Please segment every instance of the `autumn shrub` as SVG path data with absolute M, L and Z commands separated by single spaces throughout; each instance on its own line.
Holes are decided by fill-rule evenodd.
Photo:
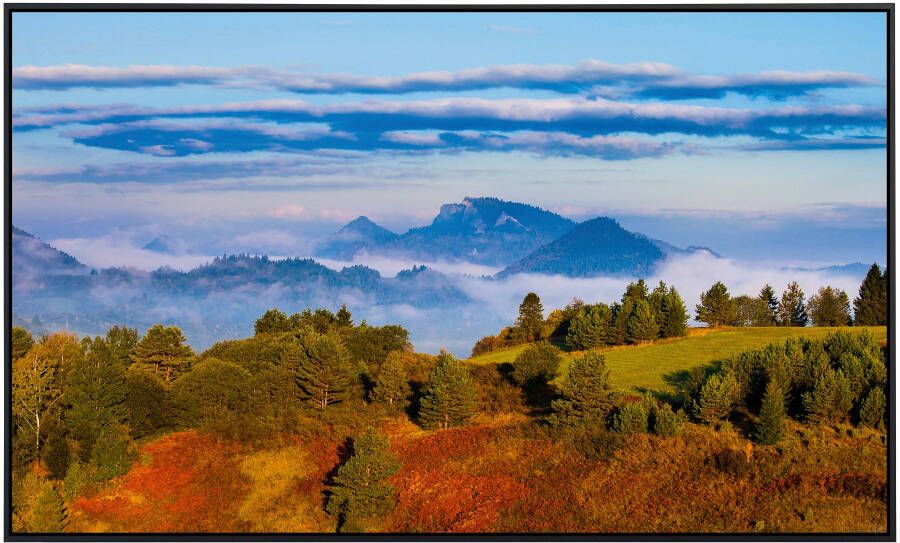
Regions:
M 739 478 L 747 476 L 752 471 L 752 463 L 746 452 L 729 448 L 718 450 L 713 456 L 713 463 L 716 469 L 723 472 Z
M 514 385 L 511 381 L 510 372 L 511 368 L 509 364 L 488 364 L 472 367 L 471 372 L 478 391 L 479 410 L 488 413 L 519 412 L 525 410 L 525 403 L 522 389 Z

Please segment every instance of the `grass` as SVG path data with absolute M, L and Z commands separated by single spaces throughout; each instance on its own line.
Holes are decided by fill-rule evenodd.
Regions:
M 748 349 L 759 348 L 774 342 L 780 342 L 791 336 L 818 337 L 837 330 L 856 332 L 867 329 L 880 340 L 886 339 L 886 327 L 821 327 L 791 328 L 785 327 L 709 329 L 699 328 L 690 329 L 687 337 L 658 341 L 650 344 L 602 349 L 605 355 L 612 381 L 617 387 L 635 390 L 669 390 L 666 378 L 680 371 L 711 364 Z M 521 345 L 503 350 L 468 359 L 469 364 L 496 364 L 513 361 L 528 346 Z M 579 352 L 565 352 L 560 370 L 563 375 L 572 359 Z

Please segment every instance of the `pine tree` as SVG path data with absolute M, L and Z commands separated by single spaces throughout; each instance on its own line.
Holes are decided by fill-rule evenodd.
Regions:
M 156 324 L 149 329 L 134 348 L 131 359 L 135 364 L 143 364 L 153 367 L 155 373 L 162 369 L 165 373 L 164 381 L 168 383 L 174 378 L 176 370 L 185 366 L 193 355 L 191 348 L 184 344 L 185 339 L 181 330 L 176 326 L 165 327 L 161 324 Z
M 43 484 L 27 520 L 28 531 L 34 533 L 60 533 L 64 531 L 68 521 L 64 503 L 53 483 L 46 480 Z
M 640 343 L 653 340 L 657 338 L 659 333 L 659 326 L 654 316 L 653 311 L 649 303 L 645 300 L 640 300 L 636 302 L 634 311 L 628 321 L 627 330 L 627 338 L 630 343 Z
M 131 355 L 138 342 L 138 333 L 136 329 L 128 328 L 124 326 L 114 326 L 106 332 L 105 340 L 116 359 L 124 366 L 126 366 L 131 363 L 130 355 Z
M 521 338 L 525 341 L 533 341 L 538 338 L 542 326 L 544 321 L 543 314 L 543 307 L 537 294 L 533 292 L 529 292 L 525 297 L 519 307 L 519 315 L 515 326 Z
M 379 370 L 371 395 L 373 402 L 386 403 L 392 408 L 405 408 L 406 401 L 410 394 L 410 388 L 405 367 L 403 365 L 398 352 L 390 352 Z
M 782 326 L 803 327 L 809 323 L 809 319 L 806 310 L 803 292 L 797 282 L 791 282 L 783 293 L 779 307 L 779 321 Z
M 785 400 L 785 394 L 776 380 L 772 379 L 767 383 L 760 410 L 760 419 L 756 427 L 754 436 L 757 442 L 766 445 L 771 445 L 780 441 L 784 434 L 784 424 L 786 415 Z
M 756 326 L 774 326 L 778 324 L 778 312 L 779 304 L 778 299 L 774 290 L 768 283 L 761 290 L 759 294 L 758 299 L 765 304 L 766 310 L 763 317 L 757 320 L 754 324 Z
M 652 310 L 654 318 L 660 326 L 659 331 L 661 338 L 664 331 L 664 324 L 666 323 L 668 315 L 668 299 L 669 289 L 664 281 L 660 281 L 647 298 Z
M 84 356 L 74 364 L 67 377 L 67 385 L 65 390 L 67 409 L 65 413 L 65 420 L 79 444 L 79 449 L 82 460 L 87 460 L 90 456 L 94 443 L 102 431 L 110 427 L 115 427 L 127 420 L 125 368 L 107 343 L 103 338 L 97 337 L 92 340 L 86 337 L 83 342 Z
M 54 479 L 63 479 L 70 464 L 70 448 L 63 432 L 63 428 L 54 428 L 46 440 L 44 450 L 44 463 L 47 467 L 49 476 Z
M 389 451 L 389 442 L 387 436 L 381 435 L 369 428 L 353 441 L 353 454 L 338 470 L 332 481 L 332 486 L 326 507 L 326 511 L 338 518 L 338 531 L 347 532 L 364 531 L 392 511 L 396 502 L 396 490 L 387 480 L 401 469 L 400 461 Z
M 330 405 L 344 401 L 349 395 L 355 383 L 357 373 L 346 349 L 338 336 L 331 334 L 318 334 L 312 333 L 304 339 L 305 357 L 301 357 L 301 364 L 297 372 L 297 381 L 301 392 L 301 396 L 312 401 L 317 408 L 324 410 Z
M 884 417 L 886 406 L 886 398 L 883 390 L 879 385 L 871 388 L 863 400 L 860 406 L 859 415 L 860 423 L 867 426 L 877 429 L 882 429 L 884 426 Z
M 854 301 L 854 321 L 856 325 L 867 326 L 886 325 L 888 317 L 888 284 L 886 272 L 883 276 L 877 263 L 873 263 L 859 289 L 858 297 Z
M 567 343 L 577 349 L 583 350 L 601 347 L 607 343 L 612 319 L 612 312 L 609 307 L 604 304 L 595 304 L 581 309 L 571 321 L 566 338 Z
M 442 351 L 437 357 L 435 366 L 431 371 L 420 402 L 419 419 L 423 426 L 427 428 L 447 429 L 453 426 L 458 426 L 466 423 L 475 413 L 477 405 L 477 391 L 466 367 L 450 354 Z
M 336 314 L 336 323 L 338 327 L 347 328 L 353 326 L 352 315 L 344 303 Z
M 699 396 L 694 405 L 694 412 L 698 419 L 709 424 L 715 423 L 729 415 L 736 399 L 737 384 L 734 377 L 730 372 L 725 374 L 715 374 L 709 377 L 700 390 Z
M 630 299 L 634 302 L 641 300 L 648 300 L 648 288 L 645 281 L 641 278 L 636 282 L 629 283 L 622 298 L 623 303 L 626 299 Z
M 661 333 L 662 337 L 681 337 L 686 334 L 688 317 L 686 305 L 680 295 L 674 287 L 671 287 L 666 294 L 665 303 L 665 319 L 662 323 L 661 328 Z
M 709 290 L 701 294 L 701 303 L 696 306 L 697 318 L 698 321 L 707 323 L 711 327 L 716 327 L 726 325 L 734 320 L 734 305 L 726 286 L 720 282 L 716 282 Z
M 104 428 L 98 436 L 90 455 L 90 463 L 94 470 L 96 480 L 103 481 L 122 475 L 128 472 L 135 458 L 128 435 L 127 429 L 121 426 Z
M 814 326 L 846 326 L 850 324 L 850 304 L 848 295 L 842 290 L 827 286 L 819 288 L 816 294 L 809 299 L 808 306 L 808 312 Z
M 267 311 L 258 319 L 254 322 L 254 330 L 255 334 L 276 333 L 290 332 L 292 323 L 287 314 L 275 308 Z
M 609 344 L 616 345 L 624 344 L 627 340 L 628 334 L 628 321 L 634 310 L 635 304 L 634 300 L 629 297 L 624 299 L 621 304 L 614 304 L 612 309 L 613 317 L 612 324 L 609 330 L 607 341 Z
M 554 413 L 551 417 L 552 423 L 572 425 L 601 422 L 613 407 L 615 394 L 609 381 L 609 372 L 603 355 L 595 352 L 588 352 L 582 356 L 574 358 L 570 366 L 568 375 L 561 388 L 561 398 L 553 401 L 551 406 Z
M 814 423 L 839 422 L 846 420 L 848 414 L 853 405 L 854 398 L 850 382 L 841 370 L 836 371 L 828 367 L 818 377 L 812 390 L 802 395 L 803 405 L 806 412 L 807 420 Z

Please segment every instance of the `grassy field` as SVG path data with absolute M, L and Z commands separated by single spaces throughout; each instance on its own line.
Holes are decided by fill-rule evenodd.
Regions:
M 847 330 L 853 332 L 869 329 L 880 341 L 886 338 L 886 327 L 863 327 L 841 328 L 811 327 L 803 328 L 772 327 L 768 328 L 723 328 L 717 329 L 691 328 L 687 337 L 637 346 L 617 347 L 603 350 L 611 373 L 611 380 L 616 386 L 627 389 L 665 390 L 669 388 L 664 377 L 680 371 L 726 359 L 732 355 L 748 349 L 757 348 L 794 336 L 815 337 L 837 330 Z M 511 362 L 527 347 L 523 345 L 469 359 L 469 363 L 480 364 Z M 577 352 L 564 353 L 561 373 L 564 374 L 568 364 Z

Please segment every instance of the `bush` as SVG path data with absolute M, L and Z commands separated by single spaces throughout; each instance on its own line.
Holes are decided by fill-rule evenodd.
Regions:
M 767 384 L 760 412 L 760 419 L 755 429 L 754 436 L 757 442 L 761 444 L 770 445 L 774 444 L 780 441 L 784 435 L 785 403 L 785 396 L 780 384 L 773 380 Z
M 743 451 L 728 449 L 723 449 L 713 455 L 713 463 L 717 470 L 738 477 L 743 477 L 749 474 L 752 468 L 749 456 Z
M 709 377 L 706 382 L 700 390 L 699 397 L 695 403 L 694 410 L 697 418 L 709 424 L 715 423 L 729 415 L 735 400 L 737 383 L 731 373 L 715 374 Z
M 852 406 L 854 399 L 849 381 L 841 370 L 835 371 L 829 368 L 819 376 L 813 389 L 803 395 L 803 402 L 807 420 L 814 423 L 833 423 L 845 421 Z
M 101 431 L 92 449 L 91 462 L 95 475 L 95 480 L 104 481 L 127 473 L 136 457 L 128 437 L 127 428 L 119 427 L 108 427 Z
M 884 415 L 886 407 L 886 399 L 883 390 L 879 387 L 873 387 L 864 398 L 860 406 L 859 415 L 860 424 L 877 429 L 883 429 L 884 425 Z
M 555 378 L 561 359 L 559 350 L 548 342 L 544 341 L 529 346 L 517 356 L 513 364 L 512 378 L 520 385 L 526 387 L 545 384 Z
M 629 434 L 642 433 L 648 431 L 648 413 L 642 401 L 620 406 L 614 415 L 612 427 L 615 432 L 622 434 Z
M 677 413 L 673 412 L 671 405 L 664 402 L 654 411 L 653 416 L 653 424 L 652 422 L 653 433 L 662 437 L 672 437 L 678 434 L 683 420 L 683 411 Z

